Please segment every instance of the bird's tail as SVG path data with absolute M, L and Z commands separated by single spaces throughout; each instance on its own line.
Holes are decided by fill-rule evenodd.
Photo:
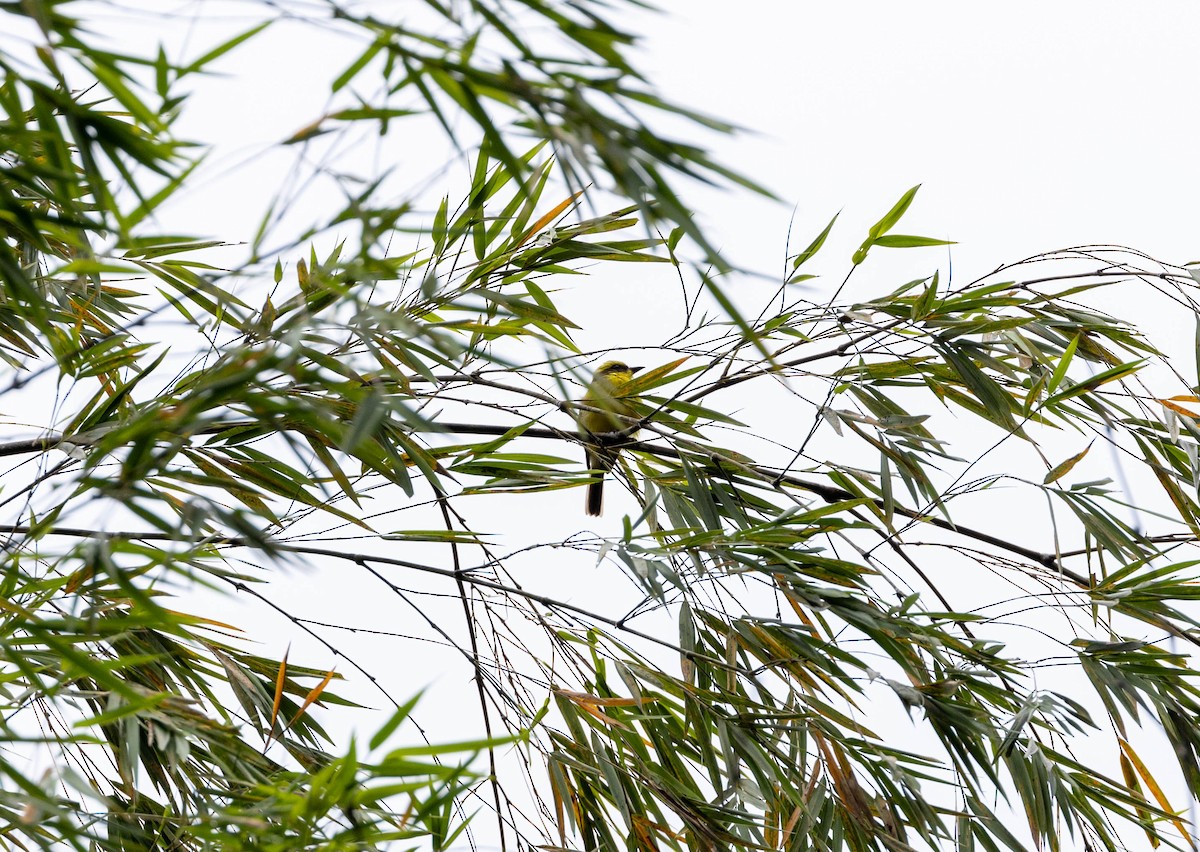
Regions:
M 600 479 L 588 485 L 586 497 L 586 513 L 590 516 L 599 516 L 602 514 L 603 502 L 603 488 L 604 484 L 603 479 Z
M 595 517 L 602 515 L 603 503 L 603 492 L 605 472 L 613 468 L 615 461 L 615 457 L 607 453 L 600 453 L 589 450 L 586 454 L 586 463 L 589 469 L 594 472 L 595 478 L 587 487 L 585 510 L 587 515 Z

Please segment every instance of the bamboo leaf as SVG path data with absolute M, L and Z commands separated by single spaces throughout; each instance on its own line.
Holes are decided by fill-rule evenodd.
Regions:
M 265 21 L 215 46 L 187 65 L 179 70 L 180 77 L 202 71 L 209 65 L 235 48 L 253 38 L 272 24 L 272 21 Z
M 825 243 L 840 213 L 834 215 L 826 226 L 808 246 L 794 258 L 791 267 L 793 272 L 817 254 Z M 795 275 L 789 278 L 789 283 L 794 283 Z
M 1070 457 L 1052 468 L 1046 475 L 1042 484 L 1050 484 L 1065 476 L 1080 461 L 1085 457 L 1093 444 L 1089 443 L 1089 445 L 1082 451 Z
M 906 235 L 884 235 L 873 240 L 872 245 L 887 248 L 903 248 L 926 247 L 957 244 L 953 241 L 925 237 Z
M 269 720 L 267 726 L 266 747 L 270 744 L 275 732 L 286 679 L 289 647 L 280 661 L 278 673 L 275 684 L 275 691 Z

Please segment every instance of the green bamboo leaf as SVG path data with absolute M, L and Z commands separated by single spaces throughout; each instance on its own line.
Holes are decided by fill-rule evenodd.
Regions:
M 430 757 L 456 753 L 471 753 L 525 741 L 527 737 L 526 733 L 508 736 L 419 746 L 412 746 L 394 749 L 388 753 L 382 762 L 384 765 L 405 763 L 415 757 Z
M 434 216 L 432 228 L 433 248 L 432 252 L 435 257 L 441 256 L 445 253 L 450 235 L 448 225 L 448 214 L 449 196 L 444 196 L 439 204 Z
M 735 426 L 745 427 L 749 425 L 726 414 L 707 407 L 677 399 L 663 399 L 661 404 L 670 410 L 679 412 L 691 418 L 722 423 Z M 681 376 L 673 377 L 672 381 L 678 380 Z
M 914 320 L 925 318 L 931 312 L 938 297 L 938 274 L 935 272 L 932 278 L 920 297 L 914 301 L 911 315 Z
M 160 118 L 150 107 L 142 102 L 125 83 L 124 74 L 116 65 L 106 61 L 90 61 L 87 68 L 129 113 L 135 119 L 144 127 L 153 128 L 161 127 Z
M 953 241 L 910 235 L 884 235 L 876 238 L 872 241 L 872 245 L 887 248 L 901 248 L 926 247 L 957 244 Z
M 1046 387 L 1048 392 L 1052 394 L 1062 382 L 1066 375 L 1080 342 L 1080 335 L 1076 335 L 1067 346 L 1057 364 Z
M 215 46 L 187 65 L 179 69 L 179 78 L 202 71 L 213 62 L 240 45 L 251 39 L 270 26 L 274 22 L 267 20 Z
M 329 114 L 327 118 L 335 120 L 344 121 L 376 120 L 385 122 L 391 119 L 407 117 L 422 114 L 418 111 L 406 109 L 362 106 L 351 108 L 345 108 Z
M 335 93 L 341 90 L 363 70 L 386 46 L 386 39 L 378 38 L 331 82 L 331 92 Z
M 887 233 L 897 224 L 909 207 L 921 185 L 919 184 L 907 190 L 888 212 L 874 225 L 869 229 L 869 239 L 874 240 Z
M 126 251 L 124 257 L 132 259 L 152 260 L 164 256 L 228 245 L 221 240 L 192 240 L 185 238 L 180 238 L 166 243 L 160 238 L 152 241 L 138 241 Z
M 974 364 L 970 357 L 963 354 L 954 346 L 947 345 L 936 347 L 938 351 L 978 402 L 990 420 L 1009 429 L 1016 429 L 1016 424 L 1012 416 L 1014 401 L 1000 385 Z
M 868 236 L 854 254 L 852 258 L 852 264 L 856 266 L 864 262 L 870 248 L 878 243 L 878 240 L 896 225 L 910 206 L 921 185 L 919 184 L 906 191 L 892 208 L 877 222 L 869 229 Z
M 397 540 L 467 544 L 482 544 L 485 534 L 467 530 L 405 530 L 389 532 L 383 537 L 388 540 Z
M 792 268 L 793 272 L 817 254 L 823 246 L 840 214 L 840 212 L 834 215 L 826 226 L 808 246 L 808 247 L 797 255 L 792 263 Z M 794 277 L 789 279 L 789 283 L 793 283 Z
M 1072 385 L 1063 390 L 1048 397 L 1043 404 L 1047 407 L 1092 391 L 1108 383 L 1126 378 L 1134 374 L 1146 363 L 1145 358 L 1118 365 Z
M 566 328 L 575 329 L 580 327 L 550 307 L 521 299 L 515 296 L 481 288 L 469 291 L 467 295 L 477 295 L 488 301 L 502 306 L 512 313 L 516 317 L 548 323 Z

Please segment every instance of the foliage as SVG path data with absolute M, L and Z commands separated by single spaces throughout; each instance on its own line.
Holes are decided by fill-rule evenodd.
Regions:
M 676 193 L 676 177 L 754 184 L 654 128 L 666 115 L 719 132 L 732 128 L 662 101 L 629 63 L 631 36 L 612 25 L 608 3 L 425 3 L 426 30 L 323 3 L 320 24 L 360 38 L 361 52 L 330 84 L 333 108 L 280 145 L 310 153 L 325 135 L 390 134 L 424 118 L 469 156 L 465 186 L 424 211 L 419 191 L 397 200 L 385 175 L 340 175 L 345 205 L 289 234 L 271 206 L 256 235 L 225 234 L 226 243 L 162 231 L 157 217 L 204 173 L 199 149 L 173 135 L 190 83 L 287 16 L 267 3 L 262 21 L 192 59 L 108 50 L 59 3 L 0 5 L 0 23 L 30 28 L 29 54 L 1 53 L 0 341 L 11 467 L 4 475 L 0 831 L 11 845 L 114 848 L 345 849 L 485 842 L 570 848 L 1108 848 L 1190 840 L 1174 789 L 1200 795 L 1200 701 L 1185 647 L 1200 642 L 1194 614 L 1200 393 L 1132 323 L 1103 308 L 1136 292 L 1193 319 L 1196 285 L 1187 272 L 1114 247 L 1085 247 L 1032 258 L 964 283 L 934 272 L 870 298 L 841 298 L 885 250 L 943 244 L 894 231 L 918 193 L 911 189 L 866 233 L 833 297 L 813 302 L 810 287 L 835 221 L 789 259 L 787 275 L 767 288 L 719 257 Z M 571 289 L 613 266 L 676 279 L 681 331 L 644 343 L 647 366 L 634 381 L 641 434 L 609 436 L 635 511 L 596 534 L 555 534 L 546 492 L 582 502 L 584 441 L 570 418 L 598 353 L 580 351 Z M 328 639 L 369 629 L 397 644 L 399 661 L 448 645 L 465 672 L 455 703 L 475 720 L 459 743 L 387 746 L 413 725 L 415 682 Z M 308 612 L 327 614 L 351 571 L 407 615 L 370 627 L 365 597 L 334 625 L 294 612 L 280 588 L 303 565 L 341 578 Z M 351 663 L 351 675 L 251 651 L 267 634 L 223 612 L 235 594 L 284 619 L 290 634 Z M 359 685 L 395 704 L 364 756 L 325 726 L 356 712 Z M 571 573 L 572 593 L 560 593 L 548 572 Z

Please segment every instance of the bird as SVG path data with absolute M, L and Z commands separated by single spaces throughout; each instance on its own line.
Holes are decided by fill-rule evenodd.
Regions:
M 624 390 L 641 367 L 631 367 L 620 361 L 611 360 L 603 363 L 596 369 L 582 400 L 583 404 L 594 410 L 581 410 L 577 419 L 583 431 L 594 437 L 629 430 L 632 424 L 622 417 L 637 417 L 636 412 Z M 588 443 L 586 451 L 586 465 L 596 473 L 595 479 L 588 485 L 585 508 L 588 516 L 598 516 L 602 514 L 604 474 L 614 467 L 617 456 L 616 451 L 604 447 L 601 443 Z

